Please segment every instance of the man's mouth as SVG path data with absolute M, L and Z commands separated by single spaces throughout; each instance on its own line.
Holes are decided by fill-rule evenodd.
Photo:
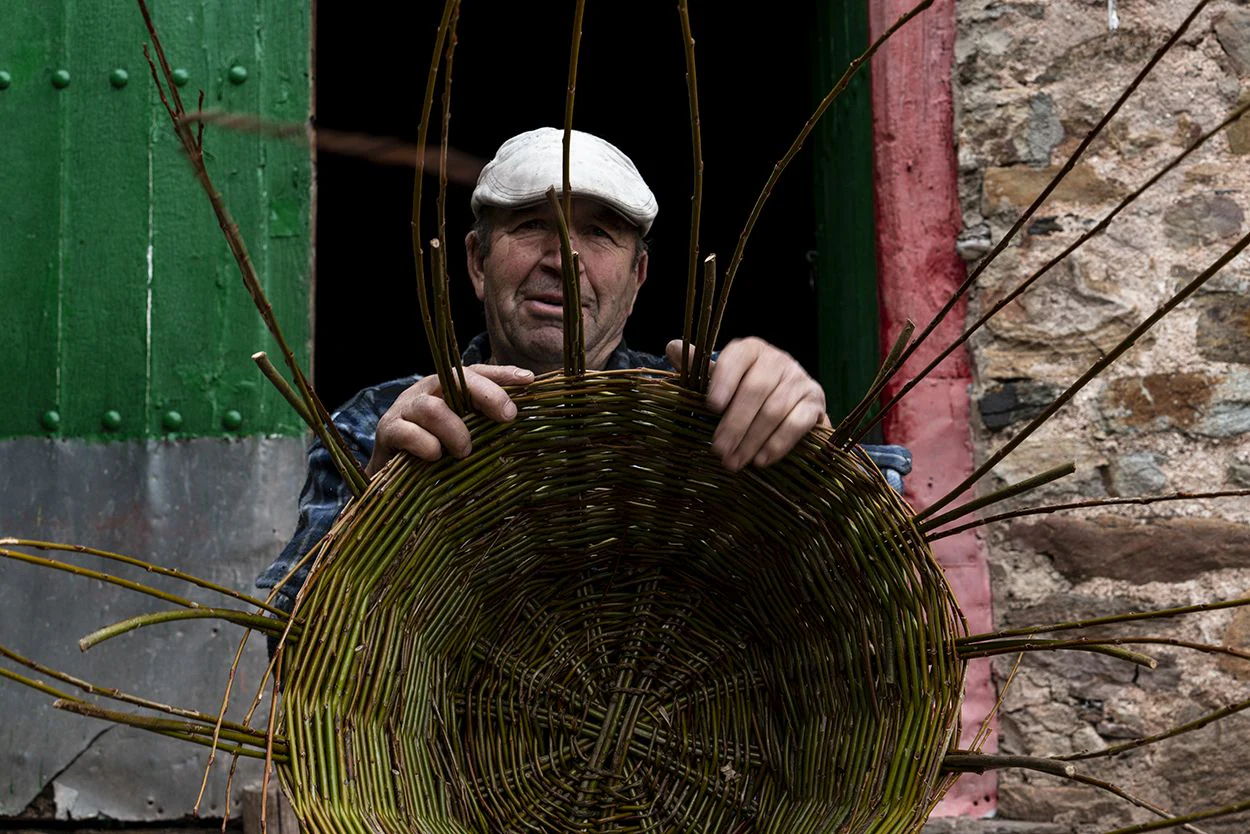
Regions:
M 522 303 L 522 307 L 532 316 L 540 318 L 563 318 L 563 297 L 561 292 L 553 294 L 538 294 L 527 296 Z

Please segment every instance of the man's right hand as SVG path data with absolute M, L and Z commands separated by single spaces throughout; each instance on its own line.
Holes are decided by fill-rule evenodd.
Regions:
M 378 421 L 373 454 L 365 470 L 369 478 L 374 475 L 399 451 L 406 451 L 422 460 L 435 461 L 446 452 L 458 458 L 466 457 L 471 451 L 471 438 L 464 421 L 445 403 L 437 374 L 425 377 L 404 391 Z M 465 380 L 473 407 L 485 416 L 500 422 L 508 422 L 516 417 L 516 407 L 504 390 L 502 385 L 526 385 L 534 379 L 533 372 L 516 366 L 479 364 L 464 367 Z

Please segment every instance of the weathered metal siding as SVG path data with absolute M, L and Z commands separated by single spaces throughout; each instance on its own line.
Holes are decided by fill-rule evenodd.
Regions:
M 298 438 L 198 439 L 173 443 L 156 441 L 107 444 L 27 438 L 0 443 L 0 530 L 46 539 L 75 542 L 143 557 L 244 591 L 287 539 L 295 519 L 294 495 L 302 478 L 304 442 Z M 130 633 L 81 654 L 76 640 L 103 625 L 168 606 L 118 587 L 7 561 L 0 564 L 0 641 L 20 653 L 99 684 L 121 688 L 162 702 L 217 712 L 241 630 L 210 622 L 158 626 Z M 50 783 L 58 801 L 58 815 L 82 818 L 103 814 L 116 819 L 176 819 L 191 813 L 207 751 L 196 747 L 54 710 L 47 696 L 0 681 L 0 815 L 19 813 Z M 264 639 L 253 638 L 240 670 L 235 702 L 246 708 L 265 665 Z M 72 560 L 219 605 L 223 598 L 86 556 Z M 201 813 L 218 817 L 223 809 L 225 770 L 220 771 Z
M 62 0 L 7 7 L 1 35 L 0 146 L 0 298 L 4 298 L 4 327 L 0 329 L 0 383 L 8 395 L 0 417 L 0 437 L 35 435 L 120 438 L 301 432 L 298 420 L 247 360 L 253 351 L 273 347 L 247 297 L 212 212 L 182 158 L 141 51 L 146 33 L 136 5 Z M 156 4 L 155 12 L 170 59 L 188 80 L 180 90 L 191 110 L 202 88 L 206 106 L 294 121 L 305 120 L 309 108 L 308 9 L 274 0 Z M 211 171 L 238 221 L 290 340 L 302 349 L 308 340 L 310 162 L 306 149 L 210 128 L 206 142 Z
M 0 534 L 79 542 L 139 556 L 246 590 L 291 532 L 305 439 L 296 418 L 248 361 L 253 350 L 274 348 L 242 286 L 215 219 L 178 150 L 143 57 L 144 26 L 133 2 L 56 1 L 6 4 L 0 29 L 0 382 L 5 394 L 0 429 Z M 172 703 L 216 711 L 238 638 L 237 629 L 202 623 L 139 631 L 81 655 L 75 641 L 101 625 L 159 607 L 158 603 L 101 583 L 0 562 L 0 643 L 76 675 Z M 55 711 L 44 696 L 0 682 L 0 816 L 18 813 L 46 789 L 61 816 L 134 820 L 179 818 L 191 813 L 205 756 L 201 749 Z M 206 106 L 300 122 L 308 116 L 310 8 L 276 0 L 152 1 L 171 63 L 187 77 L 181 91 L 191 110 L 202 87 Z M 207 128 L 205 142 L 210 168 L 245 237 L 285 330 L 305 360 L 309 331 L 310 167 L 307 149 Z M 248 702 L 264 663 L 259 640 L 241 664 L 240 701 Z M 201 812 L 212 817 L 222 812 L 225 769 L 219 767 Z

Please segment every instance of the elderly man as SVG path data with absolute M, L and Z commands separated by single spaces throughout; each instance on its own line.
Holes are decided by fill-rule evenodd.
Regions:
M 476 223 L 466 237 L 469 276 L 485 310 L 487 332 L 472 339 L 463 356 L 466 383 L 474 407 L 490 419 L 512 421 L 517 412 L 503 386 L 523 385 L 540 373 L 563 366 L 561 253 L 555 220 L 545 196 L 549 187 L 562 187 L 562 131 L 545 127 L 507 140 L 482 172 L 471 199 Z M 614 146 L 595 136 L 574 130 L 571 150 L 569 234 L 581 264 L 581 294 L 587 369 L 673 369 L 680 359 L 681 340 L 669 342 L 665 359 L 626 347 L 622 332 L 649 270 L 645 239 L 658 211 L 656 200 L 632 162 Z M 757 338 L 732 341 L 719 353 L 709 381 L 708 404 L 721 415 L 711 449 L 729 470 L 768 465 L 784 457 L 811 428 L 828 422 L 822 388 L 791 356 Z M 333 417 L 371 476 L 401 450 L 432 462 L 447 453 L 462 458 L 472 451 L 468 428 L 442 399 L 437 377 L 416 375 L 363 390 Z M 299 526 L 290 544 L 256 582 L 260 588 L 273 588 L 329 528 L 351 495 L 318 441 L 310 449 L 308 478 L 300 499 Z M 873 447 L 868 451 L 898 487 L 911 464 L 906 452 L 896 447 Z M 307 573 L 305 565 L 284 586 L 277 602 L 288 610 Z

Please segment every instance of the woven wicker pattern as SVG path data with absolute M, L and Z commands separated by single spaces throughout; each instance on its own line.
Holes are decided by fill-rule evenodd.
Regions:
M 340 519 L 294 613 L 304 632 L 283 656 L 283 729 L 292 755 L 280 770 L 303 821 L 322 831 L 512 832 L 897 832 L 918 830 L 943 783 L 938 768 L 957 726 L 963 671 L 953 643 L 963 630 L 957 607 L 908 510 L 866 458 L 806 440 L 790 458 L 768 469 L 729 474 L 708 451 L 716 417 L 665 374 L 632 371 L 543 378 L 515 397 L 520 417 L 509 427 L 470 418 L 476 449 L 468 460 L 429 465 L 398 458 Z

